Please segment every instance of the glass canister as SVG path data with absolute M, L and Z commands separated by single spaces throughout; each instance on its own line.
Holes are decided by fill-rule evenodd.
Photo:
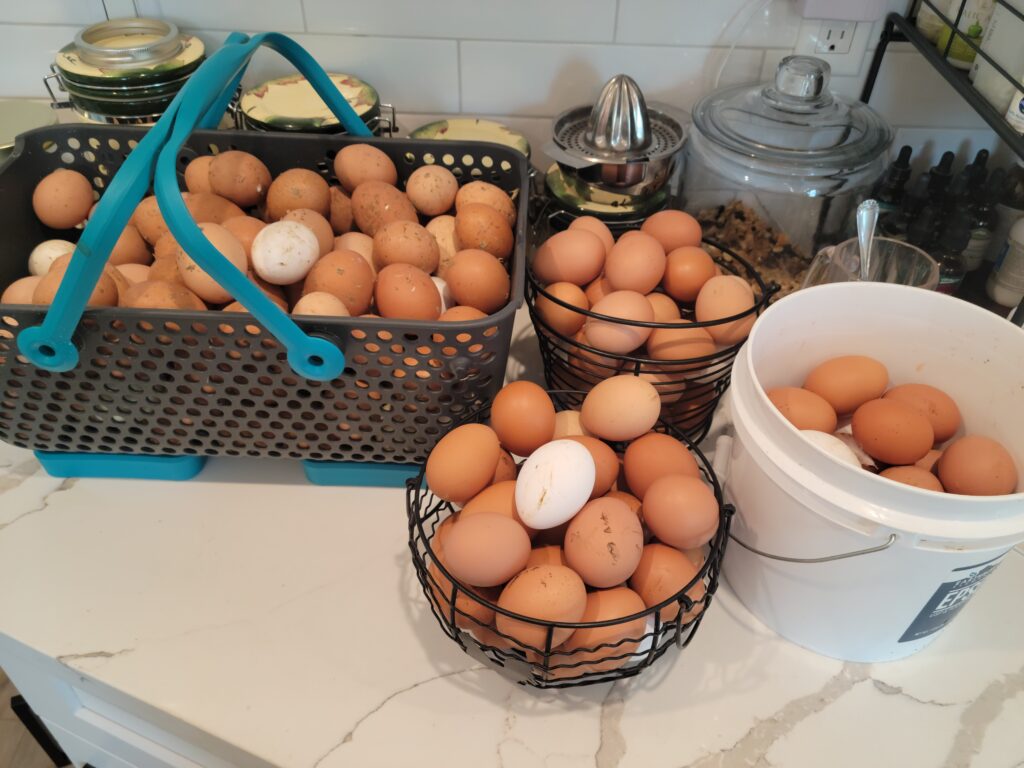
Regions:
M 894 134 L 883 118 L 865 104 L 829 92 L 830 67 L 825 61 L 809 56 L 789 56 L 780 62 L 774 83 L 730 87 L 716 91 L 698 102 L 693 111 L 693 128 L 687 146 L 683 190 L 686 210 L 701 218 L 707 234 L 749 254 L 761 268 L 789 273 L 790 281 L 798 281 L 814 254 L 823 246 L 846 240 L 852 210 L 884 170 L 885 155 Z

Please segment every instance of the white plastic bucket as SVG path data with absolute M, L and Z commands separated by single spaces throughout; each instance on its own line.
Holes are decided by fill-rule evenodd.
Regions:
M 1024 331 L 992 313 L 942 294 L 898 285 L 874 283 L 840 283 L 805 289 L 777 302 L 760 317 L 734 364 L 731 391 L 733 431 L 731 450 L 716 459 L 724 474 L 726 498 L 736 507 L 732 541 L 723 566 L 725 579 L 749 610 L 780 635 L 811 650 L 845 660 L 870 662 L 901 658 L 926 647 L 1012 547 L 1024 539 L 1024 492 L 995 498 L 936 494 L 894 482 L 836 460 L 809 442 L 777 412 L 765 395 L 765 388 L 799 384 L 817 363 L 840 354 L 868 354 L 886 363 L 893 383 L 918 382 L 939 386 L 958 402 L 968 431 L 998 439 L 1024 468 Z M 766 556 L 816 560 L 820 562 L 791 562 Z M 755 554 L 738 541 L 766 554 Z

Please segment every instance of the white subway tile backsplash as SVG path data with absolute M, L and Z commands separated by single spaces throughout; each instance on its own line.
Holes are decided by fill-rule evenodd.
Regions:
M 485 43 L 468 41 L 461 44 L 462 111 L 469 113 L 550 116 L 572 106 L 593 101 L 605 80 L 621 72 L 635 79 L 649 100 L 658 100 L 687 109 L 712 86 L 728 51 L 718 48 L 689 48 L 607 45 L 567 45 L 516 43 Z M 734 49 L 722 73 L 721 84 L 756 81 L 760 72 L 763 56 L 761 50 Z
M 172 21 L 181 27 L 232 31 L 241 29 L 286 32 L 301 32 L 305 30 L 301 0 L 277 0 L 252 2 L 248 0 L 135 0 L 139 16 L 162 18 Z
M 0 23 L 78 25 L 86 25 L 106 19 L 102 0 L 32 0 L 25 2 L 18 0 L 5 0 L 0 6 Z M 4 58 L 8 62 L 14 62 L 14 59 Z
M 367 2 L 363 0 L 303 0 L 308 32 L 392 36 L 517 40 L 526 41 L 607 42 L 614 38 L 616 0 L 515 0 L 447 0 L 442 3 L 428 3 L 421 0 L 390 0 L 386 2 Z
M 79 26 L 40 26 L 0 24 L 0 49 L 8 65 L 0 68 L 0 96 L 48 98 L 42 77 L 50 73 L 50 66 L 57 52 L 71 41 L 79 30 Z M 17 66 L 9 66 L 16 61 Z
M 751 47 L 789 47 L 795 45 L 800 19 L 792 0 L 774 0 L 769 3 L 743 0 L 620 0 L 617 21 L 616 42 L 644 44 L 692 45 L 705 47 L 737 45 Z
M 947 82 L 916 52 L 889 51 L 885 56 L 870 102 L 892 125 L 915 127 L 935 126 L 941 128 L 984 128 L 988 125 L 959 96 Z

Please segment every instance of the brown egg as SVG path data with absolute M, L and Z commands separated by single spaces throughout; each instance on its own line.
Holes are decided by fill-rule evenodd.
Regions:
M 455 216 L 443 215 L 432 218 L 426 225 L 426 229 L 434 237 L 439 249 L 439 264 L 435 274 L 445 279 L 447 275 L 447 271 L 454 260 L 455 254 L 462 249 L 455 228 Z
M 547 239 L 537 250 L 533 257 L 532 266 L 533 271 L 540 283 L 549 284 L 559 282 L 568 282 L 578 286 L 588 285 L 599 276 L 604 265 L 605 255 L 604 245 L 598 236 L 586 230 L 576 229 L 556 233 Z M 591 299 L 591 304 L 595 303 L 595 299 Z
M 832 358 L 816 366 L 808 375 L 803 384 L 803 388 L 822 396 L 841 415 L 851 413 L 865 402 L 882 397 L 888 385 L 889 375 L 885 366 L 875 359 L 864 356 L 851 355 Z
M 132 287 L 133 283 L 122 274 L 117 267 L 108 265 L 104 267 L 104 274 L 108 275 L 113 280 L 115 284 L 118 296 L 118 304 L 122 304 L 121 303 L 128 290 Z
M 644 294 L 650 293 L 661 283 L 666 267 L 666 254 L 660 243 L 654 238 L 640 232 L 627 240 L 617 242 L 608 255 L 604 268 L 604 274 L 613 290 L 629 290 Z
M 482 203 L 465 203 L 455 216 L 455 230 L 458 238 L 464 249 L 477 249 L 485 251 L 501 260 L 507 259 L 512 252 L 514 239 L 511 228 L 502 214 L 490 206 Z
M 184 279 L 179 270 L 176 258 L 164 258 L 155 260 L 150 268 L 150 272 L 148 277 L 150 282 L 165 282 L 177 284 L 184 287 Z
M 635 495 L 643 499 L 647 491 L 655 481 L 670 475 L 677 475 L 700 478 L 700 471 L 696 461 L 686 446 L 674 437 L 663 433 L 651 432 L 640 437 L 632 442 L 627 448 L 624 455 L 624 471 L 628 486 Z
M 642 616 L 627 622 L 619 621 L 603 627 L 579 628 L 549 659 L 549 668 L 567 664 L 563 669 L 551 669 L 547 674 L 554 679 L 575 677 L 583 674 L 604 672 L 617 669 L 631 660 L 632 654 L 636 653 L 646 632 L 646 618 Z M 613 621 L 644 612 L 645 608 L 642 598 L 631 589 L 620 586 L 610 589 L 600 590 L 588 593 L 586 606 L 580 623 Z
M 679 328 L 658 328 L 651 333 L 647 341 L 646 348 L 649 356 L 653 359 L 663 361 L 682 361 L 702 358 L 715 354 L 716 348 L 713 340 L 705 328 L 695 326 Z
M 37 184 L 32 194 L 32 205 L 36 215 L 43 224 L 54 229 L 70 229 L 85 221 L 94 202 L 95 198 L 92 186 L 87 178 L 77 171 L 61 168 L 50 173 Z
M 614 442 L 634 439 L 651 430 L 660 415 L 661 403 L 657 391 L 649 382 L 631 375 L 618 375 L 600 382 L 594 386 L 584 399 L 581 409 L 581 423 L 593 435 Z
M 459 189 L 458 181 L 452 172 L 446 168 L 436 165 L 428 165 L 416 169 L 409 177 L 405 185 L 406 194 L 417 210 L 425 216 L 439 216 L 449 211 L 454 204 L 456 195 Z
M 130 223 L 124 227 L 109 256 L 108 263 L 115 266 L 125 264 L 136 264 L 147 265 L 153 260 L 146 243 L 139 233 L 135 226 Z
M 717 531 L 719 519 L 719 507 L 714 494 L 702 480 L 696 477 L 679 475 L 667 475 L 654 481 L 642 496 L 644 521 L 654 535 L 662 542 L 681 550 L 693 549 L 708 543 Z
M 902 465 L 912 464 L 925 456 L 934 444 L 934 432 L 927 417 L 909 406 L 893 400 L 875 399 L 861 405 L 853 414 L 852 425 L 854 438 L 867 454 L 875 459 L 889 464 Z
M 466 204 L 484 204 L 501 213 L 511 229 L 515 225 L 516 217 L 516 209 L 514 203 L 506 192 L 496 185 L 481 181 L 472 181 L 460 188 L 455 199 L 456 213 L 461 211 Z
M 494 485 L 509 480 L 515 480 L 517 475 L 518 470 L 514 460 L 510 454 L 506 451 L 502 450 L 499 455 L 499 459 L 491 483 Z
M 643 294 L 630 290 L 618 290 L 607 295 L 591 308 L 592 312 L 617 319 L 619 321 L 608 321 L 592 317 L 588 317 L 584 326 L 584 335 L 590 345 L 598 349 L 615 354 L 627 354 L 641 346 L 646 342 L 652 331 L 651 327 L 631 324 L 625 321 L 654 322 L 654 309 Z
M 0 296 L 0 304 L 20 304 L 29 305 L 34 303 L 33 298 L 35 290 L 42 277 L 40 276 L 26 276 L 16 280 L 5 289 Z
M 960 494 L 982 496 L 1013 494 L 1017 491 L 1018 471 L 1013 457 L 1004 446 L 992 439 L 977 435 L 967 435 L 952 442 L 943 452 L 937 463 L 938 476 L 947 492 Z
M 207 307 L 200 298 L 181 284 L 151 280 L 146 282 L 133 285 L 122 298 L 121 306 L 131 308 L 184 310 L 193 311 L 205 311 Z
M 588 231 L 598 236 L 605 248 L 605 252 L 606 258 L 615 244 L 615 239 L 607 225 L 598 218 L 590 216 L 582 216 L 573 220 L 567 229 L 572 230 L 581 230 Z
M 589 345 L 582 328 L 573 338 L 577 345 L 571 346 L 568 361 L 571 368 L 589 375 L 589 378 L 581 379 L 580 384 L 576 389 L 587 389 L 593 378 L 598 377 L 606 378 L 619 372 L 623 361 L 583 349 L 580 345 Z
M 157 241 L 154 247 L 154 261 L 171 260 L 176 260 L 179 252 L 182 250 L 180 245 L 171 233 L 167 230 Z
M 644 365 L 638 376 L 654 385 L 658 392 L 663 405 L 677 403 L 682 397 L 686 388 L 686 384 L 680 372 L 667 372 L 659 366 Z
M 606 496 L 607 497 L 618 499 L 626 503 L 630 510 L 639 517 L 641 514 L 642 505 L 640 499 L 622 490 L 618 490 L 614 491 L 610 491 Z
M 449 571 L 459 581 L 476 587 L 490 587 L 502 585 L 525 568 L 530 551 L 530 540 L 524 528 L 514 520 L 502 514 L 493 512 L 481 512 L 467 516 L 460 515 L 446 536 L 444 547 L 444 555 L 449 565 Z
M 564 556 L 564 552 L 561 546 L 556 544 L 550 544 L 532 549 L 527 561 L 525 568 L 544 565 L 555 565 L 568 567 Z
M 931 449 L 924 457 L 918 461 L 913 465 L 933 473 L 935 466 L 944 451 L 941 450 Z
M 595 464 L 595 480 L 590 499 L 595 499 L 606 494 L 611 488 L 619 474 L 619 460 L 613 450 L 603 441 L 591 436 L 574 434 L 564 438 L 580 443 L 590 452 Z
M 657 239 L 667 253 L 683 246 L 699 246 L 702 238 L 700 223 L 692 216 L 682 211 L 674 210 L 665 210 L 656 213 L 647 218 L 641 227 L 641 231 Z
M 555 409 L 548 394 L 537 384 L 527 381 L 517 381 L 506 385 L 494 398 L 491 410 L 491 425 L 503 446 L 513 454 L 526 457 L 542 445 L 552 440 L 555 423 Z
M 668 253 L 666 267 L 662 285 L 666 293 L 678 301 L 695 302 L 702 287 L 717 274 L 717 266 L 709 254 L 702 248 L 695 246 L 683 246 Z
M 267 192 L 266 203 L 266 217 L 269 222 L 279 221 L 290 209 L 308 208 L 324 216 L 330 215 L 330 196 L 328 183 L 321 176 L 314 172 L 303 168 L 294 168 L 285 171 L 272 181 Z
M 494 620 L 494 611 L 475 599 L 474 595 L 478 595 L 493 602 L 497 602 L 497 594 L 487 589 L 474 589 L 464 586 L 459 588 L 455 598 L 454 624 L 463 629 L 479 630 L 480 625 L 489 625 Z M 436 605 L 448 621 L 452 621 L 451 597 L 454 585 L 439 570 L 436 563 L 431 561 L 428 567 L 428 580 Z M 437 554 L 437 558 L 446 569 L 450 569 L 443 555 Z
M 767 397 L 785 418 L 799 430 L 816 430 L 830 434 L 835 432 L 838 421 L 836 411 L 824 398 L 808 390 L 795 387 L 779 387 L 766 391 Z
M 884 399 L 897 400 L 919 411 L 928 418 L 932 425 L 937 443 L 944 442 L 953 436 L 961 424 L 961 415 L 955 401 L 944 392 L 932 386 L 921 384 L 905 384 L 893 388 L 883 395 Z
M 314 291 L 303 295 L 295 304 L 291 311 L 293 315 L 331 316 L 336 317 L 346 317 L 351 316 L 346 306 L 340 299 L 329 293 L 321 291 Z
M 534 537 L 537 531 L 525 525 L 519 516 L 515 502 L 515 481 L 514 476 L 509 479 L 495 482 L 484 489 L 467 502 L 460 512 L 460 520 L 478 513 L 490 513 L 502 515 L 518 523 L 527 533 L 530 538 Z M 509 456 L 503 450 L 499 456 L 498 466 L 502 465 L 502 456 Z
M 575 623 L 581 620 L 586 607 L 586 587 L 578 575 L 568 567 L 553 565 L 541 565 L 525 569 L 511 580 L 502 591 L 497 606 L 510 612 L 541 621 L 561 623 Z M 563 627 L 550 627 L 530 623 L 498 613 L 495 618 L 497 630 L 526 647 L 543 652 L 546 648 L 555 648 L 569 638 L 574 629 Z
M 129 221 L 136 227 L 140 234 L 150 245 L 155 246 L 164 235 L 168 233 L 168 229 L 159 208 L 155 196 L 150 195 L 139 202 Z
M 351 198 L 347 195 L 337 186 L 331 186 L 329 190 L 329 221 L 335 234 L 340 235 L 347 233 L 352 229 L 353 221 L 353 212 Z
M 752 288 L 744 279 L 734 275 L 723 275 L 710 278 L 700 290 L 695 303 L 695 312 L 698 322 L 711 322 L 734 316 L 752 309 L 756 303 Z M 730 322 L 707 326 L 706 330 L 718 344 L 733 345 L 741 343 L 748 336 L 757 316 L 752 313 L 745 317 Z
M 426 467 L 426 478 L 429 489 L 437 496 L 444 500 L 464 504 L 485 488 L 493 476 L 500 452 L 498 437 L 491 428 L 481 424 L 465 424 L 450 431 L 439 441 L 428 457 Z
M 333 163 L 335 174 L 344 189 L 350 193 L 363 183 L 369 181 L 381 182 L 394 186 L 398 180 L 397 170 L 394 163 L 386 153 L 374 146 L 367 144 L 351 144 L 342 148 L 335 156 Z
M 640 595 L 646 607 L 650 608 L 676 596 L 698 575 L 699 569 L 687 555 L 674 548 L 658 543 L 652 543 L 645 546 L 640 562 L 629 582 L 629 586 Z M 663 623 L 675 620 L 679 613 L 682 597 L 660 609 L 659 616 Z M 706 591 L 703 581 L 698 581 L 684 593 L 692 601 L 702 600 Z M 685 623 L 696 617 L 703 609 L 703 603 L 698 603 L 683 616 L 681 621 Z
M 894 466 L 882 471 L 880 475 L 894 481 L 919 488 L 942 493 L 944 489 L 939 479 L 929 471 L 920 467 L 912 465 L 910 466 Z
M 376 268 L 373 261 L 373 238 L 362 233 L 352 231 L 335 237 L 335 243 L 334 250 L 351 250 L 361 255 L 367 262 L 374 274 L 376 274 Z
M 442 313 L 438 320 L 444 322 L 458 322 L 481 319 L 488 316 L 479 310 L 469 306 L 457 306 L 449 309 Z
M 280 220 L 289 220 L 298 222 L 309 228 L 316 236 L 320 249 L 320 257 L 332 251 L 334 246 L 334 232 L 328 220 L 322 215 L 310 209 L 299 208 L 290 210 Z
M 386 224 L 395 221 L 406 221 L 418 223 L 418 216 L 414 207 L 405 194 L 389 184 L 379 181 L 367 181 L 356 188 L 352 195 L 352 207 L 355 223 L 362 232 L 372 237 Z
M 543 295 L 538 294 L 534 306 L 541 318 L 546 323 L 556 332 L 566 336 L 572 336 L 581 329 L 586 319 L 585 315 L 572 309 L 560 305 Z M 583 291 L 580 287 L 568 282 L 558 282 L 547 286 L 544 290 L 556 299 L 582 310 L 589 310 L 590 306 Z
M 186 166 L 184 173 L 184 179 L 187 190 L 192 193 L 201 192 L 205 192 L 210 193 L 214 191 L 211 185 L 209 174 L 210 172 L 210 166 L 214 158 L 208 155 L 194 157 Z
M 553 437 L 555 440 L 573 436 L 579 436 L 587 434 L 580 423 L 580 412 L 577 410 L 564 410 L 556 412 L 555 423 L 555 431 Z
M 537 532 L 534 542 L 535 546 L 546 546 L 556 544 L 561 546 L 564 541 L 565 534 L 571 521 L 567 521 L 553 528 L 544 529 Z
M 587 503 L 570 522 L 563 547 L 566 560 L 571 568 L 578 573 L 587 585 L 598 588 L 613 587 L 626 581 L 637 567 L 643 550 L 643 531 L 637 515 L 631 511 L 625 502 L 614 498 L 597 498 Z
M 376 268 L 379 270 L 390 264 L 402 263 L 411 264 L 431 275 L 437 268 L 440 256 L 439 248 L 433 236 L 422 226 L 417 223 L 408 221 L 392 221 L 378 229 L 373 239 L 373 256 Z
M 186 287 L 206 302 L 217 305 L 232 300 L 231 294 L 206 272 L 185 251 L 180 251 L 177 258 L 177 266 Z M 248 267 L 248 261 L 243 246 L 230 232 L 220 225 L 207 222 L 199 225 L 204 235 L 217 250 L 234 266 L 244 274 Z
M 34 289 L 31 304 L 48 305 L 52 303 L 72 259 L 72 254 L 66 254 L 53 261 L 47 273 L 41 277 Z M 118 306 L 118 293 L 117 286 L 112 276 L 105 271 L 100 276 L 87 302 L 87 306 L 106 307 Z
M 313 264 L 303 283 L 303 293 L 322 292 L 330 293 L 343 302 L 351 316 L 361 315 L 369 309 L 374 289 L 374 275 L 366 260 L 356 252 L 347 250 L 331 251 Z
M 286 293 L 286 287 L 269 283 L 258 275 L 250 271 L 247 276 L 253 282 L 273 301 L 287 311 L 289 306 L 294 303 L 289 298 Z M 297 295 L 296 301 L 302 297 Z
M 501 308 L 507 303 L 510 293 L 510 278 L 501 262 L 492 255 L 482 250 L 470 248 L 458 252 L 448 270 L 446 279 L 453 298 L 458 304 L 471 306 L 489 315 Z
M 225 198 L 244 208 L 249 208 L 259 205 L 267 194 L 271 183 L 271 174 L 266 165 L 258 158 L 247 152 L 236 150 L 227 150 L 213 157 L 209 167 L 209 181 L 212 192 Z
M 210 193 L 194 193 L 184 198 L 187 209 L 197 223 L 204 223 L 208 222 L 219 224 L 228 219 L 242 216 L 246 213 L 234 203 L 218 195 Z
M 612 287 L 607 278 L 602 275 L 590 282 L 585 290 L 585 295 L 592 306 L 598 302 L 613 291 Z
M 646 296 L 654 311 L 655 321 L 661 323 L 673 323 L 678 322 L 681 318 L 681 312 L 675 300 L 665 294 L 656 292 L 652 292 Z
M 247 257 L 251 257 L 251 253 L 252 243 L 256 236 L 267 224 L 256 217 L 247 216 L 228 218 L 221 225 L 232 234 L 242 245 Z

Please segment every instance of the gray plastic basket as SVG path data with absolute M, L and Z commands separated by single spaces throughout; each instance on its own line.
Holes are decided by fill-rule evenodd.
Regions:
M 346 318 L 296 321 L 305 332 L 333 340 L 347 357 L 344 375 L 327 383 L 307 380 L 290 370 L 284 347 L 247 313 L 161 311 L 118 308 L 89 309 L 80 321 L 75 338 L 82 362 L 74 370 L 56 374 L 35 367 L 17 352 L 18 332 L 42 322 L 46 308 L 0 304 L 0 440 L 37 451 L 134 456 L 227 456 L 282 457 L 320 461 L 413 464 L 421 461 L 454 420 L 490 401 L 501 386 L 511 341 L 514 315 L 523 295 L 526 242 L 528 172 L 526 158 L 509 148 L 489 143 L 268 134 L 244 131 L 194 131 L 179 159 L 180 173 L 192 158 L 233 148 L 253 152 L 276 174 L 291 167 L 307 167 L 334 182 L 332 158 L 344 144 L 367 142 L 386 152 L 399 168 L 400 186 L 417 167 L 435 162 L 449 168 L 464 183 L 480 178 L 512 193 L 518 208 L 510 303 L 486 319 L 444 324 L 392 319 Z M 69 235 L 38 223 L 31 207 L 31 191 L 41 178 L 58 167 L 84 172 L 100 193 L 145 131 L 134 127 L 70 125 L 40 129 L 22 135 L 11 158 L 0 169 L 0 286 L 26 274 L 27 255 L 41 240 Z

